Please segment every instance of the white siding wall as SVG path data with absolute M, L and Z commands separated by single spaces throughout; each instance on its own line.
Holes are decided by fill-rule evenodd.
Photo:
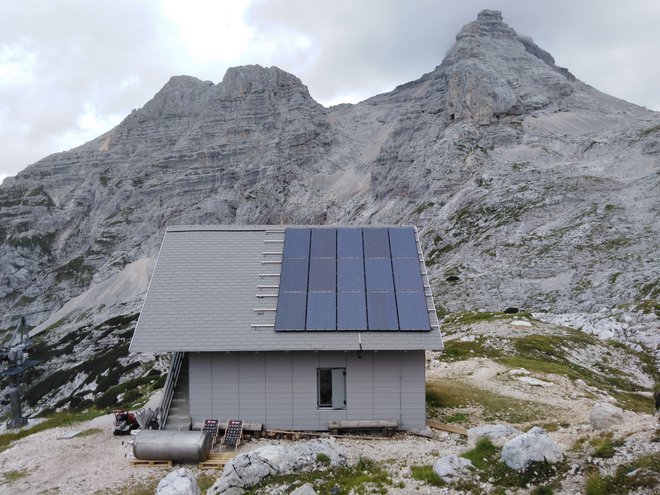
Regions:
M 224 419 L 240 418 L 248 422 L 264 423 L 268 428 L 279 429 L 322 430 L 327 428 L 327 421 L 335 419 L 397 419 L 403 428 L 422 428 L 425 423 L 424 351 L 398 351 L 362 352 L 359 359 L 356 351 L 336 352 L 198 353 L 189 354 L 190 372 L 190 406 L 193 423 L 210 417 Z M 317 405 L 317 368 L 346 368 L 346 396 L 347 406 L 345 410 L 318 410 Z

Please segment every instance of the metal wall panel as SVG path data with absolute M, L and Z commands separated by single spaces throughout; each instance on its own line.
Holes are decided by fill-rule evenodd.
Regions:
M 423 428 L 425 423 L 424 351 L 401 352 L 397 351 L 362 351 L 360 359 L 356 349 L 346 352 L 317 352 L 223 353 L 191 353 L 189 359 L 191 414 L 194 422 L 200 422 L 209 417 L 228 419 L 238 418 L 253 422 L 261 422 L 270 429 L 326 430 L 328 420 L 355 419 L 397 419 L 404 428 Z M 317 405 L 317 368 L 346 368 L 346 410 L 318 410 Z
M 212 413 L 213 405 L 212 396 L 213 392 L 212 377 L 212 353 L 189 353 L 188 357 L 189 361 L 189 388 L 190 412 L 193 422 L 202 421 Z
M 309 352 L 293 352 L 289 354 L 292 361 L 293 373 L 292 384 L 293 412 L 294 424 L 296 429 L 305 429 L 316 430 L 321 429 L 319 411 L 317 408 L 317 378 L 316 371 L 319 366 L 319 353 Z
M 395 419 L 401 422 L 401 401 L 400 352 L 396 351 L 383 351 L 374 353 L 373 375 L 374 393 L 374 417 L 377 419 Z
M 346 383 L 347 403 L 347 420 L 360 420 L 381 419 L 379 418 L 374 418 L 373 385 L 373 352 L 368 351 L 360 353 L 360 358 L 358 358 L 358 352 L 354 351 L 347 352 L 347 379 Z
M 266 423 L 266 382 L 265 353 L 250 353 L 246 352 L 238 354 L 239 394 L 239 413 L 238 418 L 226 418 L 229 419 L 242 419 L 247 422 Z
M 212 381 L 213 391 L 212 391 L 213 403 L 212 418 L 235 419 L 239 417 L 239 403 L 238 405 L 239 391 L 238 353 L 214 353 L 212 361 Z
M 401 353 L 401 386 L 402 426 L 407 429 L 416 428 L 421 429 L 425 427 L 426 423 L 425 398 L 426 394 L 425 385 L 425 355 L 424 351 L 408 351 Z
M 291 353 L 275 352 L 266 354 L 266 419 L 264 422 L 269 428 L 284 429 L 293 429 L 293 374 Z

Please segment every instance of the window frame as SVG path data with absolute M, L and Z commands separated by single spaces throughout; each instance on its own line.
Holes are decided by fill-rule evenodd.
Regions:
M 347 406 L 346 395 L 346 379 L 347 375 L 346 371 L 346 367 L 319 367 L 317 370 L 317 410 L 331 411 L 346 410 Z M 322 405 L 321 398 L 322 393 L 321 378 L 322 372 L 330 372 L 330 402 L 325 401 Z M 333 393 L 336 386 L 340 386 L 343 387 L 343 403 L 342 407 L 334 407 L 332 403 Z M 341 371 L 343 379 L 340 383 L 335 380 L 333 371 Z

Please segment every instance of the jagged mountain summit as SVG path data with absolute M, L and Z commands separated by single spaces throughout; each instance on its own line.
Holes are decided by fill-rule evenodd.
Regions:
M 242 223 L 326 224 L 417 224 L 428 256 L 436 303 L 447 311 L 517 307 L 557 313 L 599 311 L 623 306 L 645 309 L 657 301 L 658 289 L 660 114 L 598 92 L 555 64 L 552 56 L 503 22 L 500 12 L 486 10 L 463 28 L 441 64 L 423 77 L 357 104 L 325 108 L 313 100 L 301 80 L 275 67 L 246 66 L 229 69 L 218 85 L 187 76 L 175 76 L 142 108 L 131 113 L 113 130 L 75 149 L 43 158 L 0 186 L 0 315 L 0 328 L 10 328 L 14 317 L 23 313 L 38 328 L 106 319 L 138 310 L 165 226 L 179 224 Z

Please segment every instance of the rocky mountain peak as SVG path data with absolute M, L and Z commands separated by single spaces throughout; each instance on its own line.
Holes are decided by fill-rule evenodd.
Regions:
M 503 21 L 502 12 L 495 10 L 483 10 L 477 16 L 477 20 L 467 24 L 461 30 L 456 37 L 457 41 L 464 38 L 477 36 L 484 37 L 486 36 L 496 38 L 515 38 L 516 32 Z
M 152 116 L 156 115 L 171 116 L 177 115 L 179 116 L 197 114 L 204 108 L 212 91 L 214 84 L 210 81 L 203 81 L 191 76 L 181 75 L 172 77 L 158 92 L 140 111 L 143 116 Z
M 519 36 L 514 29 L 503 22 L 501 11 L 485 10 L 478 14 L 477 20 L 466 24 L 456 37 L 456 42 L 450 50 L 439 68 L 446 80 L 447 103 L 446 107 L 449 120 L 470 120 L 479 123 L 488 123 L 507 115 L 521 115 L 535 110 L 546 109 L 553 105 L 560 106 L 562 101 L 575 90 L 571 84 L 575 79 L 567 70 L 556 66 L 554 60 L 550 54 L 536 45 L 530 38 Z
M 266 68 L 259 65 L 249 65 L 245 66 L 233 67 L 228 69 L 222 81 L 218 86 L 219 93 L 225 96 L 244 96 L 250 93 L 255 93 L 264 92 L 276 94 L 281 89 L 300 89 L 309 96 L 307 89 L 299 78 L 274 66 Z

